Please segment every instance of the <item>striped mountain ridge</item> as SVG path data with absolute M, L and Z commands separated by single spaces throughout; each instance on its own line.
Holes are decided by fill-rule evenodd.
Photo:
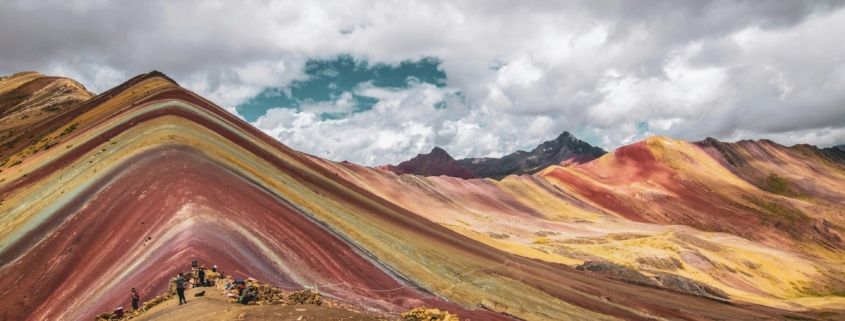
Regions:
M 397 175 L 352 164 L 322 161 L 324 165 L 369 188 L 380 196 L 478 241 L 519 255 L 583 268 L 635 283 L 656 286 L 672 285 L 677 278 L 697 281 L 696 286 L 679 286 L 674 288 L 699 288 L 703 291 L 689 291 L 705 297 L 713 297 L 704 285 L 723 291 L 730 298 L 788 310 L 821 309 L 842 306 L 845 282 L 841 266 L 844 236 L 845 168 L 839 151 L 804 145 L 787 147 L 765 140 L 723 144 L 714 139 L 693 143 L 653 136 L 644 141 L 619 148 L 591 162 L 567 167 L 552 166 L 532 176 L 509 176 L 500 181 Z
M 211 102 L 183 88 L 159 71 L 141 75 L 94 97 L 82 89 L 53 91 L 51 100 L 74 99 L 54 114 L 0 119 L 9 136 L 3 139 L 0 185 L 0 320 L 82 320 L 127 304 L 127 288 L 137 288 L 143 293 L 165 292 L 170 276 L 185 269 L 192 260 L 218 265 L 225 274 L 247 275 L 286 288 L 312 288 L 365 310 L 392 315 L 419 306 L 436 307 L 473 320 L 597 320 L 712 319 L 757 320 L 845 315 L 840 295 L 845 286 L 843 259 L 842 165 L 825 150 L 764 144 L 720 146 L 653 138 L 608 153 L 591 162 L 567 167 L 550 166 L 532 175 L 508 176 L 500 181 L 402 175 L 344 162 L 333 162 L 293 150 Z M 0 81 L 0 95 L 31 82 L 18 73 Z M 43 107 L 26 97 L 13 108 L 31 113 Z M 727 154 L 739 166 L 730 169 Z

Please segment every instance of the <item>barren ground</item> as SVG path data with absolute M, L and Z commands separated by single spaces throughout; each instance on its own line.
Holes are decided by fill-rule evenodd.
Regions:
M 222 296 L 216 287 L 190 289 L 186 291 L 187 304 L 179 305 L 177 296 L 152 308 L 141 316 L 133 320 L 161 320 L 166 321 L 170 320 L 179 321 L 204 320 L 279 320 L 283 321 L 292 320 L 323 320 L 364 321 L 387 320 L 342 309 L 311 305 L 288 306 L 278 305 L 256 305 L 248 306 L 240 304 L 229 303 L 227 298 Z M 193 294 L 206 290 L 205 296 L 196 298 Z

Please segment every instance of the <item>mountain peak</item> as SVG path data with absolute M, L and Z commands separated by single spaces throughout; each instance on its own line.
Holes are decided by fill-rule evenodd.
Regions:
M 563 151 L 564 153 L 571 152 L 580 155 L 589 155 L 593 158 L 597 158 L 605 154 L 606 152 L 600 148 L 591 145 L 577 138 L 567 131 L 563 131 L 556 139 L 543 142 L 530 152 L 534 154 L 538 153 L 555 155 Z
M 428 155 L 435 156 L 445 156 L 451 158 L 452 158 L 450 154 L 443 149 L 437 146 L 435 146 L 430 152 Z
M 556 139 L 556 140 L 571 139 L 577 139 L 572 134 L 567 131 L 565 131 L 559 135 Z
M 500 158 L 470 158 L 458 160 L 458 164 L 473 171 L 477 176 L 497 179 L 501 179 L 509 175 L 533 174 L 549 166 L 556 165 L 567 166 L 571 164 L 578 164 L 587 162 L 604 155 L 605 151 L 578 139 L 566 130 L 553 140 L 545 141 L 529 152 L 520 150 Z
M 145 74 L 141 75 L 142 79 L 146 79 L 158 77 L 158 78 L 162 78 L 178 86 L 180 85 L 176 82 L 176 81 L 169 77 L 164 73 L 157 70 L 153 70 Z
M 410 174 L 426 176 L 451 176 L 465 179 L 478 178 L 471 171 L 459 165 L 451 155 L 440 147 L 434 147 L 429 154 L 419 154 L 415 157 L 396 166 L 390 165 L 384 165 L 375 168 L 393 172 L 398 175 L 406 174 Z

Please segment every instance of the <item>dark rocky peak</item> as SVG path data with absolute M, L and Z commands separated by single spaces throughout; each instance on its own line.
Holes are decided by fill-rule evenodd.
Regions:
M 838 145 L 822 149 L 823 152 L 834 161 L 839 163 L 845 166 L 845 144 L 840 144 L 842 145 Z
M 739 144 L 746 143 L 754 143 L 751 141 L 740 141 L 735 144 L 722 142 L 712 137 L 708 137 L 701 142 L 693 143 L 705 148 L 712 147 L 722 155 L 727 163 L 735 167 L 739 167 L 747 165 L 747 162 L 744 158 L 739 150 Z
M 590 155 L 596 158 L 600 157 L 606 153 L 605 151 L 598 147 L 593 146 L 575 137 L 567 131 L 562 132 L 556 139 L 544 142 L 534 149 L 531 153 L 536 154 L 541 153 L 546 154 L 550 153 L 555 154 L 564 148 L 576 154 L 586 155 Z
M 418 157 L 427 155 L 431 157 L 444 158 L 453 159 L 451 155 L 440 147 L 435 146 L 430 152 L 429 154 L 419 154 Z
M 469 170 L 457 164 L 454 158 L 441 148 L 435 147 L 427 154 L 419 154 L 415 157 L 407 161 L 401 163 L 395 166 L 390 164 L 376 167 L 378 169 L 394 172 L 396 175 L 409 174 L 428 176 L 448 176 L 469 179 L 478 177 Z
M 542 143 L 529 152 L 519 150 L 500 158 L 468 158 L 455 161 L 443 148 L 434 147 L 429 154 L 420 154 L 415 157 L 396 166 L 390 165 L 379 166 L 378 169 L 391 171 L 397 174 L 412 174 L 428 176 L 437 176 L 442 175 L 465 178 L 474 178 L 479 177 L 486 178 L 501 179 L 509 175 L 533 174 L 549 166 L 556 165 L 566 166 L 588 162 L 605 154 L 605 151 L 578 139 L 570 133 L 565 131 L 556 138 Z
M 544 142 L 540 144 L 530 152 L 520 150 L 500 158 L 470 158 L 458 160 L 458 164 L 469 169 L 479 177 L 501 179 L 509 175 L 533 174 L 553 165 L 565 165 L 585 163 L 604 155 L 606 151 L 578 139 L 571 134 L 565 131 L 555 139 Z

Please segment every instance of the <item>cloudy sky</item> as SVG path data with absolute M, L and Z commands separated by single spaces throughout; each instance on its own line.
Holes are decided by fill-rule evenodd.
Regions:
M 841 1 L 551 1 L 113 1 L 6 1 L 0 1 L 0 75 L 29 70 L 76 79 L 95 92 L 103 91 L 135 75 L 155 69 L 240 116 L 291 147 L 326 158 L 375 165 L 398 162 L 439 145 L 457 158 L 496 156 L 535 146 L 566 131 L 608 150 L 655 135 L 695 141 L 711 136 L 726 141 L 767 138 L 786 145 L 808 143 L 823 146 L 845 143 L 845 14 Z

